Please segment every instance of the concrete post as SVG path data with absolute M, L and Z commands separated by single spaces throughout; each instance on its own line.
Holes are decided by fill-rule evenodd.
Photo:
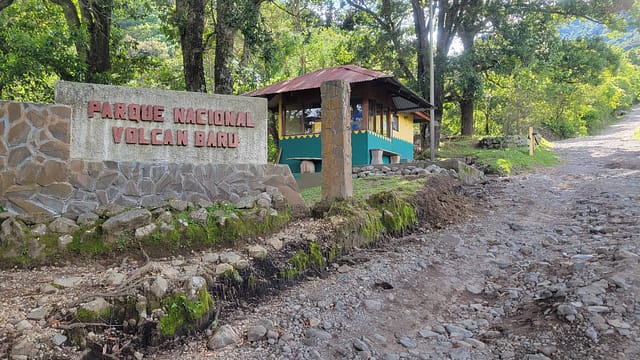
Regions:
M 353 192 L 352 177 L 352 153 L 350 119 L 350 86 L 348 82 L 341 80 L 322 82 L 321 91 L 322 130 L 321 134 L 322 148 L 322 200 L 328 200 L 345 199 L 351 197 Z

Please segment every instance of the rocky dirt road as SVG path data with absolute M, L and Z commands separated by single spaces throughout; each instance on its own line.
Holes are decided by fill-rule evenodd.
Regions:
M 481 189 L 468 189 L 484 195 L 476 215 L 446 229 L 394 240 L 380 248 L 364 250 L 325 278 L 305 282 L 253 308 L 221 320 L 241 335 L 258 338 L 269 330 L 265 339 L 227 347 L 216 351 L 207 349 L 207 338 L 193 338 L 171 351 L 155 356 L 161 359 L 387 359 L 640 359 L 640 307 L 637 296 L 640 291 L 640 140 L 633 139 L 633 132 L 640 127 L 640 111 L 636 110 L 601 135 L 558 142 L 553 145 L 562 162 L 553 168 L 505 179 L 495 179 Z
M 139 349 L 135 358 L 176 359 L 401 359 L 640 359 L 640 305 L 636 299 L 640 286 L 640 140 L 633 139 L 633 132 L 640 127 L 640 111 L 634 111 L 602 135 L 554 143 L 562 162 L 558 166 L 506 179 L 494 179 L 485 185 L 465 190 L 477 200 L 476 211 L 457 225 L 389 241 L 375 248 L 361 250 L 343 259 L 323 278 L 311 278 L 256 304 L 240 304 L 240 311 L 222 311 L 216 325 L 227 330 L 227 337 L 239 343 L 218 348 L 221 338 L 205 333 L 177 340 L 160 348 Z M 11 353 L 38 354 L 35 358 L 75 358 L 80 352 L 67 344 L 58 325 L 47 320 L 46 310 L 64 308 L 64 303 L 91 292 L 105 291 L 104 281 L 119 272 L 133 271 L 139 265 L 130 261 L 110 268 L 99 264 L 58 266 L 0 272 L 0 359 L 8 358 Z M 76 283 L 55 287 L 48 285 L 58 278 Z

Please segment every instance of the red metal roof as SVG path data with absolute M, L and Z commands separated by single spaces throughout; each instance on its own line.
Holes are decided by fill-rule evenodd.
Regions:
M 350 83 L 356 83 L 369 81 L 382 78 L 392 78 L 392 76 L 376 71 L 363 68 L 353 65 L 345 65 L 335 67 L 322 69 L 288 80 L 277 83 L 245 94 L 251 96 L 262 96 L 302 90 L 320 88 L 322 82 L 333 80 L 344 80 Z

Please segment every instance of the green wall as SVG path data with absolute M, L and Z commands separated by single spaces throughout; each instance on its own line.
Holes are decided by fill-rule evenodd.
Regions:
M 389 139 L 370 132 L 360 131 L 356 131 L 352 133 L 352 162 L 353 166 L 369 165 L 371 160 L 370 149 L 384 149 L 401 155 L 401 161 L 413 161 L 413 144 L 396 138 Z M 280 159 L 280 164 L 287 164 L 293 173 L 300 173 L 300 160 L 288 160 L 291 158 L 303 157 L 316 158 L 320 158 L 322 153 L 321 144 L 321 137 L 318 135 L 311 135 L 307 136 L 293 136 L 278 140 L 282 151 Z M 383 163 L 390 163 L 389 156 L 383 156 Z M 316 172 L 321 171 L 321 166 L 319 162 L 316 162 Z

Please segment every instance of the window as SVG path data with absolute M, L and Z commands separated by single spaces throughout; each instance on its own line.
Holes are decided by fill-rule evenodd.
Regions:
M 351 104 L 351 130 L 361 130 L 363 127 L 363 106 L 360 99 L 352 99 Z
M 382 128 L 381 134 L 385 136 L 390 137 L 389 134 L 389 128 L 390 112 L 388 108 L 384 108 L 383 110 L 382 108 L 382 116 L 381 123 L 382 123 L 381 130 Z
M 369 100 L 369 109 L 368 130 L 371 131 L 375 132 L 376 127 L 375 126 L 375 106 L 376 104 L 374 100 Z
M 381 135 L 385 135 L 384 131 L 386 130 L 386 119 L 383 112 L 383 108 L 381 103 L 376 103 L 376 113 L 375 111 L 376 119 L 376 127 L 375 131 Z
M 321 132 L 321 109 L 320 104 L 312 104 L 305 107 L 304 112 L 304 133 L 306 134 L 317 133 Z
M 392 117 L 392 129 L 395 131 L 399 131 L 399 118 L 397 114 L 393 114 Z
M 314 104 L 307 104 L 303 105 L 299 104 L 286 105 L 284 110 L 285 116 L 284 135 L 296 135 L 317 133 L 321 133 L 321 111 L 320 104 L 316 103 Z
M 284 134 L 289 135 L 302 134 L 303 132 L 302 126 L 303 112 L 303 108 L 299 105 L 287 105 L 284 112 L 285 114 L 285 119 Z

